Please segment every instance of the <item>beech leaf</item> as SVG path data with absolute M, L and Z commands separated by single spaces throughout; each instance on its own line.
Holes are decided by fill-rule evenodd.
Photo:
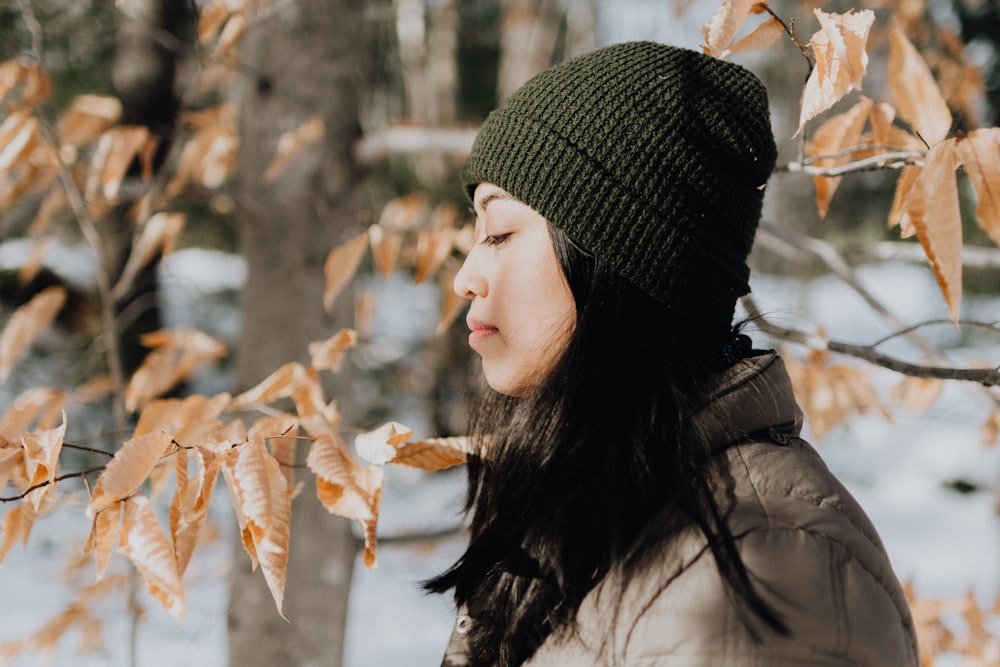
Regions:
M 331 312 L 336 298 L 344 287 L 354 278 L 369 242 L 367 231 L 333 249 L 328 255 L 324 264 L 324 273 L 325 281 L 323 299 L 324 307 L 327 312 Z
M 132 287 L 132 283 L 139 272 L 159 256 L 166 256 L 173 251 L 178 237 L 186 222 L 186 214 L 179 212 L 159 212 L 148 219 L 143 225 L 142 231 L 134 243 L 115 289 L 116 296 L 122 296 Z
M 24 450 L 24 463 L 29 485 L 34 486 L 44 484 L 52 485 L 58 473 L 59 465 L 59 455 L 61 450 L 66 429 L 66 417 L 64 412 L 62 423 L 59 427 L 47 430 L 27 432 L 22 435 L 21 439 Z M 49 487 L 33 491 L 29 497 L 36 511 L 40 510 L 42 500 Z
M 831 169 L 847 163 L 852 155 L 845 150 L 857 145 L 873 105 L 872 101 L 863 95 L 856 104 L 846 111 L 830 118 L 817 128 L 805 151 L 812 158 L 816 158 L 812 164 L 818 168 Z M 813 177 L 816 193 L 817 208 L 821 218 L 826 216 L 830 202 L 841 179 L 841 176 L 827 176 L 818 174 Z
M 905 213 L 905 203 L 908 196 L 921 171 L 921 167 L 914 165 L 906 165 L 902 169 L 898 178 L 888 221 L 889 228 L 900 225 L 900 234 L 902 238 L 909 238 L 916 233 L 909 218 Z
M 94 141 L 118 122 L 122 114 L 122 104 L 116 97 L 87 94 L 76 96 L 59 120 L 57 130 L 61 145 L 81 146 Z
M 731 45 L 719 57 L 723 58 L 730 54 L 736 54 L 762 50 L 768 48 L 777 42 L 785 32 L 785 28 L 781 21 L 774 17 L 772 17 L 759 25 L 747 35 Z
M 101 196 L 108 200 L 117 199 L 120 188 L 128 169 L 136 157 L 140 155 L 148 143 L 155 140 L 151 135 L 149 129 L 143 126 L 127 126 L 121 125 L 112 128 L 103 134 L 99 140 L 87 176 L 86 191 L 89 197 L 94 198 Z
M 467 439 L 463 437 L 448 437 L 446 438 L 434 438 L 405 442 L 397 448 L 392 463 L 416 468 L 430 472 L 454 466 L 465 462 L 469 451 L 469 444 Z
M 327 340 L 311 342 L 308 346 L 308 350 L 311 357 L 311 366 L 318 370 L 330 370 L 334 372 L 339 372 L 342 366 L 343 359 L 347 351 L 356 345 L 358 339 L 356 331 L 344 328 L 339 331 Z
M 286 481 L 278 463 L 268 452 L 261 439 L 255 437 L 238 449 L 238 454 L 232 469 L 237 495 L 234 499 L 238 504 L 246 521 L 246 527 L 253 541 L 255 552 L 266 582 L 279 612 L 282 608 L 289 544 L 291 503 Z
M 379 224 L 369 226 L 368 235 L 376 267 L 383 277 L 389 277 L 395 270 L 402 245 L 402 237 L 399 233 L 387 230 Z
M 26 545 L 37 515 L 34 505 L 30 503 L 20 503 L 5 512 L 0 529 L 2 529 L 2 543 L 0 543 L 0 562 L 1 564 L 15 543 L 20 543 L 22 547 Z
M 953 320 L 958 321 L 962 287 L 962 263 L 961 259 L 962 241 L 961 217 L 955 171 L 958 164 L 958 158 L 955 139 L 937 143 L 928 153 L 925 164 L 912 186 L 904 206 L 906 216 L 912 225 L 931 264 Z
M 204 365 L 215 362 L 225 356 L 227 349 L 223 342 L 196 330 L 183 328 L 161 330 L 143 335 L 140 340 L 142 344 L 153 349 L 130 379 L 125 391 L 126 409 L 134 412 L 156 397 L 168 391 Z
M 890 82 L 899 114 L 922 138 L 929 148 L 945 139 L 952 125 L 952 115 L 927 64 L 907 37 L 898 23 L 894 23 L 890 31 L 890 53 L 888 65 Z
M 450 255 L 453 249 L 456 232 L 455 228 L 442 228 L 444 229 L 421 230 L 417 233 L 414 283 L 420 284 L 434 275 Z
M 34 296 L 30 301 L 16 309 L 7 322 L 0 337 L 0 382 L 5 381 L 13 367 L 25 351 L 53 320 L 64 304 L 66 297 L 66 290 L 58 285 L 44 289 Z
M 739 29 L 748 16 L 755 2 L 754 0 L 725 0 L 708 22 L 702 26 L 702 35 L 704 42 L 702 49 L 705 54 L 715 57 L 721 57 L 723 53 L 732 42 Z
M 861 88 L 861 83 L 866 71 L 868 59 L 866 45 L 869 32 L 874 20 L 874 13 L 868 9 L 855 14 L 851 12 L 844 14 L 828 14 L 816 8 L 815 12 L 821 28 L 813 36 L 809 42 L 817 61 L 808 79 L 803 94 L 799 123 L 796 134 L 802 130 L 807 121 L 829 108 L 852 90 Z
M 980 226 L 996 245 L 1000 245 L 1000 128 L 992 127 L 975 130 L 960 140 L 957 145 L 958 158 L 963 165 L 978 199 L 976 217 Z
M 156 465 L 172 446 L 171 435 L 162 431 L 158 431 L 134 438 L 124 443 L 107 465 L 95 484 L 90 501 L 89 512 L 94 514 L 132 495 L 148 477 Z
M 40 127 L 36 118 L 26 111 L 16 111 L 8 115 L 0 125 L 0 172 L 10 169 L 31 154 L 34 148 L 38 144 L 40 133 Z
M 316 476 L 317 496 L 326 509 L 333 514 L 358 521 L 365 535 L 364 564 L 371 569 L 376 563 L 376 528 L 384 476 L 382 468 L 375 466 L 361 467 L 353 459 L 340 438 L 332 433 L 325 433 L 314 439 L 307 460 L 307 466 Z
M 94 515 L 91 532 L 84 553 L 94 552 L 98 579 L 102 578 L 118 540 L 120 525 L 125 503 L 122 501 L 118 501 Z
M 396 454 L 396 447 L 410 439 L 413 435 L 412 430 L 396 422 L 388 422 L 373 430 L 358 435 L 355 439 L 355 448 L 359 456 L 372 463 L 381 465 L 393 460 Z
M 178 622 L 184 618 L 185 602 L 176 560 L 171 544 L 156 518 L 148 499 L 142 496 L 134 496 L 125 502 L 118 550 L 130 560 L 142 577 L 148 590 Z

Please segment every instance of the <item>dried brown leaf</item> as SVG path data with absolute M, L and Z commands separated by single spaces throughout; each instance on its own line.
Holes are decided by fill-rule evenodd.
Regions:
M 816 8 L 815 13 L 820 24 L 820 30 L 815 33 L 809 43 L 817 60 L 804 89 L 797 135 L 809 120 L 829 108 L 852 90 L 861 88 L 861 83 L 866 71 L 868 59 L 866 45 L 869 32 L 874 20 L 874 13 L 868 9 L 855 14 L 851 12 L 844 14 L 828 14 Z
M 114 503 L 108 507 L 94 515 L 91 532 L 84 553 L 94 552 L 98 579 L 102 578 L 118 541 L 121 521 L 124 509 L 124 501 Z
M 407 442 L 397 448 L 392 463 L 421 469 L 430 472 L 443 469 L 464 463 L 469 452 L 469 444 L 467 439 L 463 437 L 449 437 L 447 438 L 433 438 Z
M 393 421 L 384 424 L 376 429 L 357 435 L 355 439 L 355 449 L 360 457 L 372 463 L 382 465 L 394 459 L 396 455 L 396 447 L 410 439 L 413 434 L 409 428 Z
M 457 268 L 449 271 L 440 281 L 441 311 L 435 331 L 437 335 L 443 334 L 452 324 L 464 310 L 468 304 L 468 300 L 458 295 L 453 288 L 453 283 L 457 273 Z
M 908 238 L 916 234 L 911 222 L 905 212 L 905 203 L 908 196 L 921 171 L 922 167 L 913 165 L 903 167 L 898 178 L 888 221 L 889 228 L 899 225 L 901 238 Z
M 325 284 L 323 298 L 324 307 L 327 312 L 332 311 L 334 301 L 341 291 L 354 277 L 363 258 L 365 249 L 369 246 L 368 232 L 365 232 L 331 250 L 324 264 L 324 270 Z
M 158 257 L 164 257 L 171 253 L 176 245 L 177 239 L 187 220 L 186 214 L 179 212 L 158 212 L 143 223 L 141 232 L 134 240 L 132 248 L 115 289 L 115 293 L 119 296 L 126 294 L 140 271 Z
M 148 590 L 178 622 L 184 618 L 185 601 L 176 559 L 170 541 L 160 526 L 147 497 L 135 496 L 126 500 L 121 527 L 121 539 L 117 549 L 131 561 L 141 575 Z
M 38 293 L 27 303 L 16 309 L 7 322 L 0 337 L 0 382 L 5 381 L 13 367 L 25 351 L 34 341 L 42 331 L 48 327 L 64 304 L 66 297 L 66 290 L 58 285 L 44 289 Z
M 952 125 L 952 116 L 927 64 L 907 37 L 898 23 L 894 23 L 890 33 L 890 54 L 888 66 L 890 81 L 899 114 L 922 138 L 929 148 L 945 139 Z
M 61 425 L 55 428 L 39 431 L 26 432 L 22 435 L 21 440 L 24 450 L 24 464 L 29 486 L 33 487 L 44 484 L 50 485 L 54 483 L 59 470 L 59 455 L 61 450 L 66 429 L 66 418 L 64 413 Z M 40 512 L 47 488 L 40 488 L 28 495 L 36 511 Z
M 178 450 L 175 465 L 175 475 L 177 486 L 170 508 L 170 532 L 178 567 L 179 575 L 183 576 L 195 548 L 208 515 L 208 510 L 222 459 L 202 449 L 182 449 Z M 193 461 L 193 476 L 189 474 L 189 464 Z
M 326 433 L 314 439 L 307 460 L 307 467 L 316 475 L 317 495 L 324 507 L 333 514 L 358 521 L 365 535 L 364 563 L 369 568 L 376 566 L 376 528 L 384 476 L 383 470 L 376 466 L 360 467 L 351 456 L 343 442 L 336 434 Z
M 373 257 L 376 267 L 384 277 L 389 277 L 395 270 L 402 246 L 402 236 L 398 233 L 389 231 L 377 224 L 369 227 L 368 233 Z
M 100 137 L 86 179 L 85 191 L 89 200 L 95 200 L 102 198 L 112 201 L 116 200 L 122 183 L 130 165 L 141 155 L 148 143 L 155 140 L 148 128 L 141 126 L 131 126 L 119 125 L 110 129 Z
M 981 434 L 980 440 L 983 445 L 995 445 L 1000 435 L 1000 408 L 994 408 L 982 425 L 980 430 Z M 1000 614 L 1000 610 L 996 613 Z
M 781 21 L 774 16 L 760 24 L 747 35 L 731 45 L 720 57 L 724 58 L 730 54 L 737 54 L 767 49 L 778 41 L 784 34 L 785 28 Z
M 13 441 L 18 439 L 21 432 L 28 430 L 34 424 L 36 431 L 55 427 L 61 415 L 67 396 L 66 391 L 43 386 L 29 389 L 18 396 L 14 401 L 10 403 L 0 419 L 0 438 Z
M 234 500 L 238 503 L 246 521 L 246 527 L 252 538 L 256 555 L 269 589 L 280 614 L 282 606 L 288 554 L 291 504 L 289 490 L 278 463 L 270 454 L 261 439 L 252 439 L 240 448 L 233 469 L 233 477 L 238 494 Z
M 192 182 L 209 189 L 216 189 L 224 184 L 235 166 L 239 143 L 236 121 L 236 112 L 234 104 L 224 104 L 195 112 L 189 112 L 182 115 L 182 120 L 195 131 L 182 148 L 175 174 L 164 190 L 168 197 L 176 197 Z
M 414 283 L 419 284 L 430 278 L 436 273 L 451 254 L 454 246 L 454 240 L 457 230 L 453 228 L 420 230 L 417 234 Z
M 905 376 L 902 381 L 895 386 L 891 393 L 891 399 L 908 411 L 918 413 L 926 411 L 936 403 L 942 393 L 944 385 L 942 380 L 934 378 L 921 378 L 909 376 Z
M 812 352 L 804 362 L 800 362 L 790 355 L 785 360 L 797 396 L 807 417 L 815 439 L 819 440 L 833 428 L 855 415 L 876 412 L 888 419 L 890 415 L 882 405 L 867 373 L 861 369 L 841 364 L 830 363 L 828 354 L 824 352 Z
M 1000 245 L 1000 128 L 992 127 L 975 130 L 960 140 L 957 145 L 958 158 L 962 163 L 978 199 L 976 217 L 980 226 L 996 245 Z
M 713 16 L 701 29 L 704 43 L 701 48 L 705 54 L 715 57 L 721 57 L 750 13 L 751 9 L 755 3 L 754 0 L 724 0 Z
M 22 547 L 26 545 L 37 515 L 34 505 L 30 503 L 19 503 L 5 512 L 1 526 L 3 539 L 0 545 L 0 562 L 1 564 L 15 543 L 20 543 Z
M 807 155 L 812 158 L 817 158 L 813 164 L 818 168 L 831 169 L 846 164 L 852 157 L 846 150 L 858 144 L 873 104 L 869 98 L 862 96 L 856 104 L 844 112 L 830 118 L 818 127 L 806 148 Z M 816 191 L 817 208 L 821 218 L 825 217 L 828 210 L 830 201 L 841 179 L 840 176 L 815 175 L 813 178 Z
M 124 443 L 108 464 L 98 479 L 92 493 L 88 512 L 97 513 L 118 501 L 123 500 L 135 493 L 152 471 L 154 467 L 173 445 L 171 437 L 167 432 L 159 431 L 134 438 Z
M 953 320 L 958 320 L 962 289 L 962 240 L 961 217 L 955 171 L 958 165 L 956 142 L 952 139 L 935 144 L 928 153 L 925 164 L 910 190 L 904 205 L 905 216 L 909 219 L 933 268 Z
M 30 156 L 40 140 L 40 126 L 36 118 L 26 111 L 17 111 L 7 116 L 0 125 L 0 172 L 13 168 Z
M 298 128 L 284 132 L 279 139 L 275 154 L 264 173 L 264 180 L 268 182 L 276 181 L 296 157 L 302 153 L 307 147 L 321 141 L 325 135 L 325 125 L 321 116 L 315 115 L 302 122 Z
M 57 127 L 60 145 L 79 147 L 96 140 L 120 120 L 122 113 L 122 104 L 116 97 L 87 94 L 76 96 L 60 118 Z
M 339 330 L 335 335 L 324 341 L 314 341 L 309 344 L 308 349 L 311 359 L 311 366 L 318 370 L 330 370 L 334 372 L 340 372 L 344 356 L 348 350 L 356 345 L 358 339 L 356 331 L 347 328 Z
M 227 349 L 225 343 L 199 331 L 185 328 L 161 330 L 143 335 L 141 339 L 142 344 L 153 349 L 133 375 L 125 390 L 126 409 L 134 412 L 153 399 L 165 393 L 205 365 L 215 362 L 225 356 Z

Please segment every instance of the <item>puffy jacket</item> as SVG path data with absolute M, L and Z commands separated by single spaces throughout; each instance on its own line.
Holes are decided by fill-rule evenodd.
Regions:
M 756 590 L 777 613 L 791 633 L 784 637 L 767 628 L 757 617 L 740 612 L 730 598 L 702 535 L 694 529 L 663 539 L 654 556 L 622 583 L 609 577 L 584 598 L 573 631 L 549 638 L 527 664 L 531 667 L 613 666 L 632 667 L 730 667 L 841 666 L 906 667 L 919 665 L 914 629 L 907 602 L 874 527 L 855 500 L 830 472 L 812 447 L 799 437 L 801 419 L 782 360 L 771 352 L 746 359 L 721 375 L 706 407 L 694 416 L 696 426 L 728 457 L 733 483 L 718 496 Z M 469 663 L 465 635 L 471 621 L 460 612 L 442 667 L 458 667 Z

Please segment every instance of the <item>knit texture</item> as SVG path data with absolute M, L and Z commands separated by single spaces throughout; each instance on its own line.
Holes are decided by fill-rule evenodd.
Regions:
M 775 165 L 776 155 L 765 88 L 751 72 L 737 65 L 688 50 L 650 42 L 632 42 L 604 48 L 554 66 L 527 82 L 499 109 L 490 114 L 478 134 L 463 174 L 469 195 L 480 181 L 496 184 L 535 209 L 587 251 L 610 262 L 625 277 L 687 319 L 711 332 L 730 326 L 737 298 L 749 291 L 747 259 L 760 216 L 764 186 Z

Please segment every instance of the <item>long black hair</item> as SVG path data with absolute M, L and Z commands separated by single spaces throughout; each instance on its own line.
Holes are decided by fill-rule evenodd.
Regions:
M 528 397 L 514 398 L 487 391 L 469 424 L 479 454 L 469 458 L 467 508 L 472 517 L 468 549 L 450 569 L 424 584 L 429 591 L 451 591 L 473 620 L 468 635 L 474 665 L 516 666 L 530 658 L 549 635 L 570 629 L 584 596 L 612 571 L 642 560 L 645 530 L 656 517 L 658 538 L 695 525 L 704 535 L 731 593 L 777 631 L 784 627 L 755 592 L 713 494 L 714 481 L 725 474 L 721 461 L 689 425 L 688 417 L 702 405 L 705 375 L 725 368 L 747 351 L 746 339 L 731 330 L 707 331 L 642 292 L 601 260 L 577 248 L 563 232 L 550 226 L 554 248 L 576 302 L 577 322 L 567 347 L 555 366 Z

